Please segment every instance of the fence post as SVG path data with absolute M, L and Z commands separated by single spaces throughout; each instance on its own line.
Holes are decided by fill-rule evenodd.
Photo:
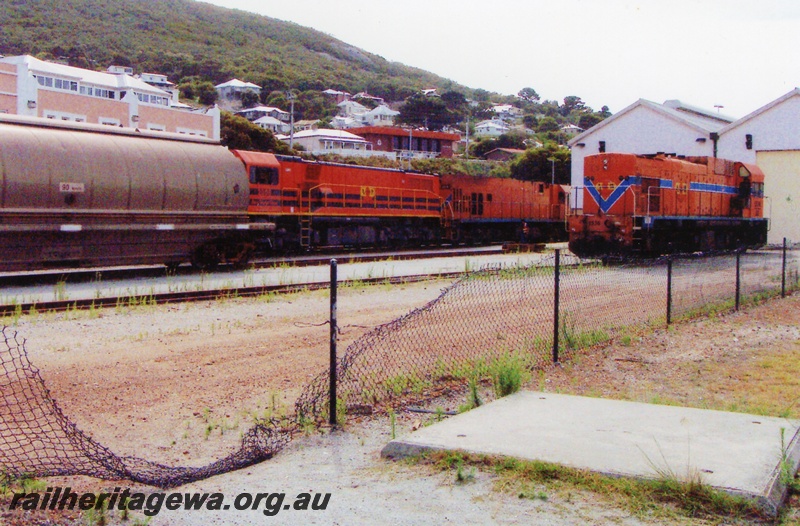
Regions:
M 741 252 L 737 250 L 736 255 L 736 269 L 735 292 L 735 311 L 739 311 L 740 307 L 741 279 L 741 264 L 740 260 Z
M 553 347 L 552 352 L 553 358 L 553 363 L 558 363 L 559 359 L 559 311 L 560 289 L 560 249 L 556 249 L 555 252 L 554 275 L 554 306 Z
M 672 283 L 673 265 L 673 261 L 671 255 L 667 259 L 667 294 L 666 317 L 666 323 L 668 327 L 671 323 L 672 307 Z
M 335 258 L 330 261 L 330 375 L 329 398 L 329 423 L 333 426 L 337 426 L 337 395 L 336 391 L 337 383 L 337 351 L 336 347 L 337 325 L 337 262 Z
M 787 251 L 787 238 L 785 237 L 783 238 L 782 257 L 782 264 L 781 287 L 781 297 L 785 299 L 786 293 L 786 273 Z

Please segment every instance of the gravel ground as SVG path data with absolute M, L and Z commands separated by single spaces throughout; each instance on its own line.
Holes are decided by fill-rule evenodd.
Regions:
M 15 328 L 27 341 L 28 352 L 62 409 L 84 430 L 118 454 L 138 456 L 172 465 L 204 465 L 237 447 L 240 432 L 249 427 L 253 417 L 278 402 L 288 405 L 327 360 L 327 294 L 317 292 L 247 300 L 24 317 Z M 651 524 L 593 494 L 550 494 L 547 499 L 527 500 L 495 490 L 493 475 L 476 471 L 473 482 L 457 485 L 454 474 L 379 459 L 379 451 L 391 437 L 388 418 L 376 417 L 348 423 L 343 431 L 299 437 L 273 459 L 249 468 L 182 487 L 178 491 L 220 491 L 230 498 L 241 492 L 283 492 L 288 500 L 303 492 L 332 494 L 326 511 L 282 511 L 268 518 L 261 511 L 161 512 L 149 524 L 437 524 L 460 523 L 493 524 Z M 778 379 L 763 362 L 800 351 L 800 294 L 734 314 L 684 324 L 578 354 L 561 367 L 551 367 L 534 377 L 528 388 L 654 402 L 668 402 L 715 409 L 762 408 L 764 412 L 800 418 L 795 402 L 800 396 L 797 377 Z M 379 287 L 340 288 L 338 321 L 343 330 L 341 349 L 370 328 L 387 322 L 437 297 L 448 282 L 428 282 L 391 288 Z M 131 485 L 73 477 L 48 479 L 48 485 L 64 485 L 95 490 Z M 426 419 L 417 414 L 400 413 L 396 434 L 406 433 Z M 8 512 L 3 516 L 9 524 L 43 524 L 43 517 Z M 465 400 L 460 396 L 437 402 L 446 409 L 454 409 Z M 69 524 L 79 517 L 59 516 L 50 522 Z M 759 385 L 754 393 L 752 401 L 743 386 Z

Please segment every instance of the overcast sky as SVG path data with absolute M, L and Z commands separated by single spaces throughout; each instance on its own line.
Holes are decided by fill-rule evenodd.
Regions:
M 800 0 L 408 0 L 398 1 L 376 0 L 204 0 L 217 5 L 252 12 L 310 27 L 391 61 L 421 68 L 469 87 L 513 95 L 524 87 L 533 87 L 543 99 L 562 101 L 565 96 L 576 95 L 596 111 L 606 104 L 615 113 L 641 98 L 661 103 L 670 98 L 713 110 L 740 118 L 800 85 Z

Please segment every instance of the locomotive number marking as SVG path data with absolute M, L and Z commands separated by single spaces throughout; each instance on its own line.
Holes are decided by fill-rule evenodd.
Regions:
M 85 193 L 85 183 L 61 182 L 59 184 L 59 192 L 64 193 Z
M 361 197 L 367 197 L 374 198 L 376 195 L 376 191 L 375 187 L 371 187 L 363 186 L 360 189 L 360 193 Z

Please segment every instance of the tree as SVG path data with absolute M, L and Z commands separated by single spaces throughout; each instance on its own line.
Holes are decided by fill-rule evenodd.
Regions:
M 399 108 L 400 114 L 397 118 L 397 122 L 414 126 L 425 127 L 432 130 L 441 130 L 443 127 L 454 124 L 459 121 L 459 115 L 447 108 L 445 102 L 439 97 L 431 97 L 420 94 L 417 94 L 405 100 L 407 101 Z
M 208 81 L 202 81 L 195 77 L 183 80 L 179 85 L 179 89 L 182 96 L 187 99 L 194 100 L 203 105 L 210 106 L 214 104 L 217 99 L 217 92 L 212 83 Z
M 495 138 L 481 138 L 470 146 L 470 154 L 475 157 L 483 157 L 489 152 L 497 148 L 525 149 L 526 134 L 516 131 L 512 131 Z
M 476 101 L 483 102 L 488 102 L 490 98 L 491 93 L 483 89 L 476 89 L 474 92 L 474 97 Z
M 548 116 L 549 117 L 544 117 L 539 120 L 538 127 L 537 131 L 542 132 L 551 132 L 558 131 L 560 127 L 558 122 L 555 118 Z
M 539 95 L 532 87 L 526 87 L 519 91 L 520 92 L 516 95 L 527 102 L 537 102 L 541 99 Z
M 574 96 L 568 96 L 564 98 L 563 106 L 561 108 L 561 115 L 566 116 L 575 111 L 581 111 L 586 108 L 584 103 L 580 97 Z
M 221 122 L 220 139 L 222 144 L 228 148 L 288 154 L 292 152 L 284 142 L 278 141 L 270 131 L 253 124 L 243 117 L 235 115 L 224 110 L 221 114 Z
M 241 100 L 242 104 L 242 108 L 251 108 L 256 106 L 260 103 L 259 95 L 252 91 L 249 90 L 242 93 Z
M 442 100 L 449 109 L 456 111 L 461 111 L 467 104 L 467 99 L 462 93 L 454 91 L 447 91 L 442 94 L 441 97 Z
M 585 113 L 581 115 L 578 121 L 578 126 L 584 130 L 586 130 L 594 126 L 605 119 L 600 113 Z
M 528 128 L 534 130 L 538 125 L 538 118 L 533 114 L 525 114 L 522 118 L 523 124 Z
M 568 149 L 560 147 L 553 143 L 549 143 L 540 148 L 529 149 L 511 161 L 509 166 L 512 176 L 517 179 L 545 182 L 550 182 L 555 174 L 555 184 L 569 184 L 571 179 L 571 155 Z

